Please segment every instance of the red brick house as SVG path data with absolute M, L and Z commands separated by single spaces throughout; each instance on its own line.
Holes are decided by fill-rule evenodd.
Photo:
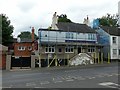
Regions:
M 0 69 L 5 69 L 6 67 L 6 56 L 8 51 L 8 47 L 4 46 L 0 44 Z
M 27 39 L 27 38 L 20 40 L 19 41 L 14 43 L 14 55 L 12 56 L 11 67 L 31 67 L 31 55 L 34 54 L 34 50 L 36 50 L 38 46 L 35 45 L 38 45 L 36 40 L 34 40 L 34 28 L 32 28 L 32 39 Z

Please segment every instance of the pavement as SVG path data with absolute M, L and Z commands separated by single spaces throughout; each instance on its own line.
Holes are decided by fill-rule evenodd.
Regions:
M 14 67 L 10 70 L 1 70 L 2 72 L 15 71 L 21 71 L 34 70 L 39 70 L 44 71 L 49 70 L 47 71 L 51 70 L 55 70 L 58 69 L 56 70 L 63 69 L 78 69 L 76 68 L 81 69 L 79 68 L 83 69 L 84 67 L 84 69 L 98 67 L 107 67 L 115 65 L 119 66 L 120 64 L 120 62 L 113 62 L 109 63 L 105 62 L 103 63 L 101 63 L 97 64 L 99 63 L 93 64 L 84 65 L 72 66 L 66 66 L 68 65 L 64 66 L 58 66 L 46 67 L 42 67 L 38 68 L 40 67 L 34 68 L 26 67 L 22 67 L 22 69 L 19 67 Z
M 120 64 L 120 62 L 114 62 L 110 63 L 104 62 L 106 63 L 101 63 L 97 64 L 99 63 L 93 64 L 84 65 L 72 66 L 57 66 L 49 67 L 35 68 L 30 70 L 49 70 L 47 71 L 52 70 L 56 70 L 57 68 L 57 70 L 61 69 L 65 69 L 63 70 L 68 69 L 78 69 L 76 68 L 81 69 L 83 69 L 84 67 L 84 69 L 98 67 L 104 67 L 115 66 L 113 65 L 119 66 Z M 30 69 L 30 68 L 29 67 L 29 69 Z M 19 70 L 19 69 L 18 68 L 18 70 Z M 24 69 L 23 68 L 23 70 L 24 70 Z

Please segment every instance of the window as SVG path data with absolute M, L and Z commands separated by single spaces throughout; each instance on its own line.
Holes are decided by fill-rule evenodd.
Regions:
M 73 33 L 71 32 L 66 32 L 66 38 L 69 39 L 73 39 Z
M 28 48 L 29 51 L 33 49 L 32 48 L 30 45 Z
M 113 55 L 117 55 L 117 49 L 113 49 Z
M 53 46 L 48 46 L 50 47 L 45 47 L 45 53 L 55 53 L 55 47 Z
M 18 50 L 25 50 L 25 47 L 24 46 L 20 46 L 19 45 Z
M 73 53 L 74 51 L 74 47 L 73 46 L 69 46 L 65 48 L 65 52 L 68 53 Z
M 88 40 L 95 40 L 95 35 L 93 34 L 88 34 Z
M 95 48 L 94 47 L 90 47 L 89 49 L 88 47 L 88 52 L 95 52 Z
M 62 49 L 60 48 L 59 47 L 58 52 L 62 52 Z
M 120 54 L 120 48 L 119 50 L 119 56 Z
M 113 44 L 116 44 L 116 37 L 112 37 Z

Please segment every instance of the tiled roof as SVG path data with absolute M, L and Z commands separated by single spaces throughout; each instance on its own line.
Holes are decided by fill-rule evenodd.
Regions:
M 32 39 L 24 38 L 22 38 L 20 42 L 32 42 Z
M 112 27 L 104 26 L 100 26 L 103 30 L 111 35 L 120 36 L 120 28 Z
M 60 22 L 57 24 L 57 26 L 59 30 L 68 31 L 74 32 L 87 33 L 96 33 L 93 29 L 85 24 L 72 23 Z

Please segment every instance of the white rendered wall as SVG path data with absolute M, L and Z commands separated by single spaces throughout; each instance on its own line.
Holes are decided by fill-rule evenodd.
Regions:
M 118 3 L 118 11 L 119 19 L 118 22 L 120 26 L 120 0 Z

